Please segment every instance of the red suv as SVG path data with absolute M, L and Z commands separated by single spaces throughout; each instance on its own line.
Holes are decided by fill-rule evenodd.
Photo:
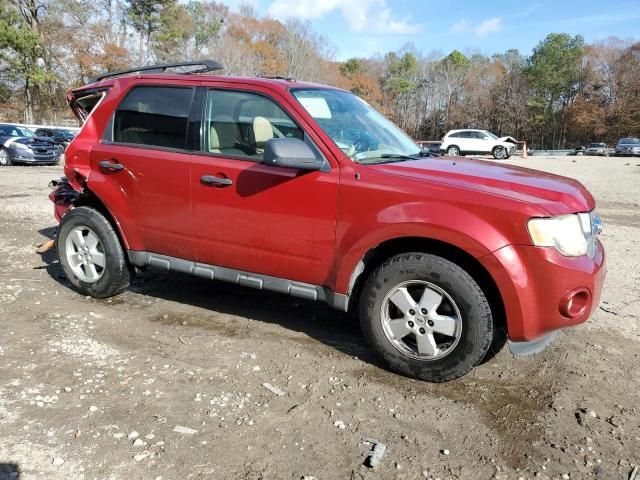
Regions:
M 103 299 L 126 290 L 136 268 L 154 267 L 325 302 L 340 310 L 358 312 L 366 341 L 393 371 L 427 381 L 446 381 L 465 374 L 504 343 L 506 329 L 512 352 L 526 354 L 545 349 L 558 329 L 585 322 L 598 303 L 605 273 L 604 250 L 597 236 L 602 227 L 591 194 L 577 181 L 536 171 L 472 159 L 430 156 L 392 123 L 358 97 L 340 89 L 278 78 L 241 78 L 201 73 L 220 67 L 212 61 L 150 67 L 106 75 L 91 84 L 68 92 L 68 102 L 85 125 L 66 151 L 65 178 L 51 195 L 59 223 L 57 242 L 60 263 L 71 283 L 80 293 Z M 199 64 L 198 74 L 167 73 L 168 68 Z

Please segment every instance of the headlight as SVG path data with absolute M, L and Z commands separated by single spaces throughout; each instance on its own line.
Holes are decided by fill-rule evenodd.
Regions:
M 528 230 L 534 245 L 541 247 L 555 247 L 563 256 L 579 256 L 587 254 L 592 240 L 601 230 L 602 222 L 595 212 L 564 215 L 548 218 L 533 218 L 528 221 Z
M 20 143 L 14 142 L 13 144 L 17 149 L 24 150 L 32 150 L 27 145 Z

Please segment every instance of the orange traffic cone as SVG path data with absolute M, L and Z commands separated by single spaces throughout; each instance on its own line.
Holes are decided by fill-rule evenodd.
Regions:
M 526 159 L 528 158 L 527 150 L 526 146 L 526 142 L 523 142 L 523 145 L 521 154 L 521 158 Z

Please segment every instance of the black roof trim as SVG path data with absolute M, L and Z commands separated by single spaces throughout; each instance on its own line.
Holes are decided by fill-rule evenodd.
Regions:
M 141 72 L 154 73 L 162 73 L 171 68 L 175 68 L 193 66 L 200 66 L 203 68 L 198 68 L 184 72 L 179 72 L 184 74 L 202 73 L 224 69 L 224 67 L 218 62 L 211 60 L 199 60 L 197 61 L 184 62 L 161 64 L 137 67 L 130 69 L 111 72 L 106 73 L 91 79 L 90 78 L 90 83 L 98 82 L 104 79 L 120 76 L 128 74 Z
M 258 78 L 276 80 L 283 80 L 291 82 L 295 82 L 297 80 L 291 77 L 288 77 L 276 75 L 271 76 L 269 75 L 258 75 Z

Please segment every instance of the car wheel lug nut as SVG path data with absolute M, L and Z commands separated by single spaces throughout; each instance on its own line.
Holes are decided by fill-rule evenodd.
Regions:
M 434 322 L 431 320 L 430 320 L 427 322 L 430 327 L 433 327 L 434 326 Z
M 425 315 L 429 312 L 424 308 L 422 308 L 421 311 L 422 314 Z
M 420 328 L 419 330 L 420 334 L 425 334 L 426 332 L 427 331 L 423 328 Z
M 415 315 L 415 311 L 412 309 L 410 309 L 409 312 L 410 315 Z
M 414 322 L 410 321 L 411 322 L 408 322 L 409 327 L 413 328 L 414 326 Z

